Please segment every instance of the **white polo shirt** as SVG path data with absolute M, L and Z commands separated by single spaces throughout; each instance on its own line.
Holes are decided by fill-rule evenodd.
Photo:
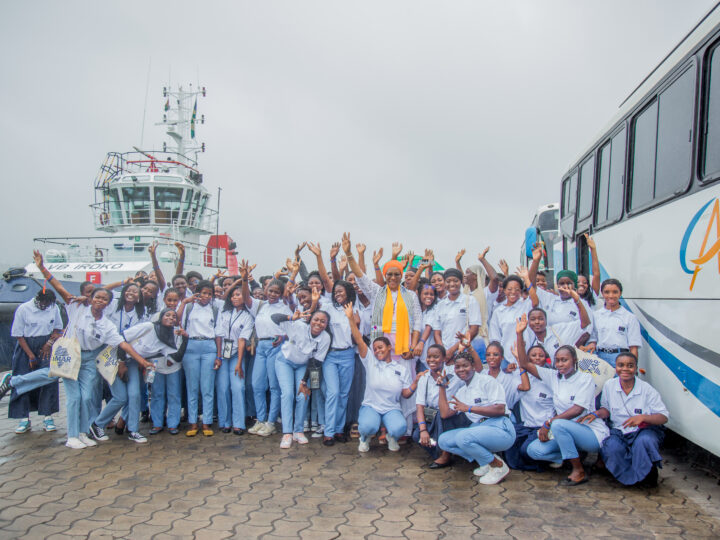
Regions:
M 437 330 L 441 331 L 443 345 L 447 348 L 452 347 L 458 340 L 456 336 L 458 332 L 465 332 L 467 327 L 474 325 L 482 326 L 482 318 L 479 306 L 475 298 L 461 292 L 455 300 L 451 300 L 448 294 L 446 297 L 446 301 L 438 306 L 436 319 L 433 325 L 433 330 Z
M 381 415 L 393 410 L 401 410 L 400 402 L 402 390 L 411 386 L 412 380 L 409 369 L 394 360 L 387 362 L 381 362 L 374 355 L 369 347 L 365 357 L 360 357 L 366 372 L 366 382 L 364 398 L 362 405 L 371 408 Z
M 521 298 L 511 306 L 504 302 L 495 308 L 490 322 L 489 333 L 489 337 L 491 341 L 497 340 L 503 345 L 505 358 L 508 363 L 517 363 L 512 353 L 512 346 L 516 341 L 516 325 L 517 321 L 523 314 L 527 314 L 532 307 L 532 302 L 529 298 L 525 300 Z
M 332 347 L 336 349 L 346 349 L 353 346 L 352 336 L 348 319 L 342 307 L 335 306 L 332 300 L 320 299 L 320 309 L 328 313 L 330 317 L 329 326 L 333 336 L 332 341 Z M 353 309 L 354 313 L 359 313 L 354 304 Z
M 439 408 L 439 388 L 429 371 L 421 376 L 418 381 L 418 386 L 415 393 L 416 399 L 416 405 L 426 406 L 435 408 Z M 446 390 L 446 396 L 450 397 L 454 395 L 464 383 L 460 378 L 455 375 L 454 370 L 454 366 L 446 365 L 443 368 L 448 379 L 448 387 Z
M 560 415 L 574 405 L 579 405 L 583 410 L 577 418 L 583 417 L 586 413 L 594 410 L 595 396 L 595 387 L 592 376 L 576 370 L 569 378 L 560 375 L 556 369 L 537 367 L 538 374 L 544 383 L 551 388 L 555 411 Z M 588 425 L 593 431 L 600 445 L 609 434 L 609 430 L 602 420 L 596 419 Z
M 499 404 L 505 405 L 504 415 L 509 415 L 509 411 L 506 404 L 505 397 L 505 393 L 500 383 L 494 378 L 487 375 L 476 372 L 468 384 L 463 384 L 457 391 L 454 397 L 459 401 L 472 407 L 482 407 Z M 487 416 L 473 413 L 467 412 L 465 414 L 471 422 L 477 422 Z
M 576 322 L 580 322 L 580 316 L 579 309 L 572 298 L 563 299 L 559 294 L 557 295 L 536 287 L 536 291 L 540 302 L 540 307 L 544 309 L 546 313 L 548 326 L 559 323 Z M 585 300 L 581 300 L 587 313 L 591 326 L 593 323 L 593 311 Z M 589 325 L 584 331 L 590 333 L 592 330 Z
M 163 343 L 158 339 L 152 322 L 145 322 L 136 325 L 128 329 L 124 333 L 124 337 L 126 342 L 130 343 L 137 353 L 145 359 L 160 354 L 164 356 L 177 352 L 177 350 Z
M 117 328 L 118 332 L 122 332 L 135 325 L 142 322 L 142 317 L 139 317 L 134 307 L 129 311 L 126 311 L 124 306 L 118 310 L 118 298 L 113 298 L 104 311 L 104 316 L 113 322 Z
M 224 311 L 220 312 L 215 328 L 215 335 L 224 339 L 230 339 L 233 343 L 232 355 L 236 355 L 238 351 L 238 339 L 250 340 L 254 326 L 254 322 L 253 318 L 247 310 L 234 308 L 233 310 Z
M 185 306 L 183 316 L 183 321 L 186 331 L 191 338 L 195 338 L 199 337 L 206 338 L 215 338 L 215 332 L 216 317 L 212 301 L 205 305 L 200 304 L 200 301 L 193 304 L 189 304 Z M 188 308 L 193 305 L 192 309 L 188 314 Z
M 520 413 L 523 425 L 527 427 L 541 427 L 543 423 L 551 418 L 555 415 L 552 392 L 551 388 L 544 382 L 530 373 L 528 373 L 530 384 L 530 389 L 526 392 L 520 392 Z
M 306 364 L 310 358 L 314 358 L 319 361 L 323 362 L 330 346 L 331 338 L 327 331 L 323 331 L 317 336 L 312 336 L 310 325 L 301 319 L 294 321 L 290 321 L 281 323 L 282 333 L 287 335 L 288 339 L 284 341 L 281 347 L 281 351 L 285 359 L 296 364 Z
M 35 298 L 19 305 L 15 312 L 11 330 L 11 337 L 31 337 L 46 336 L 50 334 L 55 330 L 61 330 L 63 325 L 58 305 L 53 303 L 43 310 L 39 309 L 35 304 Z
M 635 315 L 621 305 L 617 310 L 613 311 L 607 309 L 603 307 L 594 312 L 594 332 L 589 341 L 595 341 L 597 344 L 597 348 L 608 349 L 627 348 L 633 346 L 642 347 L 642 340 L 639 323 Z
M 82 350 L 87 351 L 94 350 L 104 345 L 117 346 L 124 342 L 124 340 L 117 330 L 116 326 L 105 316 L 98 320 L 95 319 L 91 312 L 91 307 L 80 304 L 70 303 L 66 307 L 69 319 L 67 336 L 77 338 Z
M 519 368 L 510 373 L 500 370 L 496 377 L 494 377 L 484 370 L 482 374 L 495 379 L 503 388 L 505 395 L 505 401 L 508 409 L 512 409 L 516 404 L 520 397 L 520 393 L 517 388 L 521 383 Z
M 561 344 L 551 330 L 548 327 L 546 333 L 544 340 L 542 342 L 533 331 L 528 326 L 524 332 L 523 336 L 526 347 L 526 353 L 529 352 L 530 348 L 536 345 L 539 345 L 543 347 L 553 361 L 554 359 L 555 353 Z
M 621 386 L 620 379 L 616 377 L 607 381 L 603 387 L 601 398 L 601 406 L 610 412 L 610 421 L 613 428 L 620 430 L 625 434 L 637 431 L 640 427 L 622 427 L 623 423 L 630 417 L 642 414 L 648 415 L 653 414 L 661 414 L 669 418 L 669 413 L 658 392 L 648 383 L 636 377 L 634 386 L 630 393 L 626 395 Z
M 271 338 L 284 333 L 280 327 L 272 321 L 271 316 L 279 313 L 291 316 L 292 312 L 288 306 L 281 300 L 275 303 L 271 303 L 264 301 L 253 299 L 250 313 L 255 317 L 255 331 L 259 339 Z

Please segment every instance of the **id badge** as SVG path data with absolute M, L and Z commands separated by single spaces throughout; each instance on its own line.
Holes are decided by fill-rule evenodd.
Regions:
M 223 342 L 222 353 L 222 357 L 223 359 L 228 360 L 232 358 L 233 346 L 233 340 L 228 339 L 224 339 Z

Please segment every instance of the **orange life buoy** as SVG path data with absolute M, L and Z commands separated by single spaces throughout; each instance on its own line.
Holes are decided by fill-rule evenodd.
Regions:
M 108 213 L 104 212 L 100 214 L 100 223 L 103 225 L 107 225 L 109 222 L 109 217 Z

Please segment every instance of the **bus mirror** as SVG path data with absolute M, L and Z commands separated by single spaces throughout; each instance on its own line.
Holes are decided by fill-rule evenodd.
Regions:
M 538 241 L 538 232 L 535 227 L 531 227 L 526 230 L 525 237 L 525 254 L 527 258 L 531 259 L 533 254 L 533 248 Z

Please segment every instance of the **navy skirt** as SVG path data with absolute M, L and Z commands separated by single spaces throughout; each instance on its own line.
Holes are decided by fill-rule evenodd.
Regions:
M 505 460 L 511 469 L 531 471 L 544 471 L 547 462 L 540 462 L 530 458 L 527 452 L 527 448 L 537 437 L 538 427 L 527 427 L 521 424 L 514 424 L 516 435 L 516 440 L 512 447 L 505 451 Z
M 8 417 L 16 419 L 28 418 L 31 411 L 36 411 L 41 415 L 51 415 L 59 412 L 59 394 L 58 381 L 18 396 L 13 387 L 8 408 Z M 13 353 L 11 368 L 13 375 L 24 375 L 31 372 L 29 358 L 17 341 Z M 50 335 L 45 336 L 25 337 L 25 340 L 37 359 L 37 367 L 49 367 L 50 359 L 44 360 L 40 357 L 40 350 L 48 340 Z
M 662 459 L 659 453 L 659 448 L 664 438 L 664 426 L 650 426 L 625 434 L 620 430 L 612 429 L 609 437 L 602 443 L 601 454 L 606 467 L 621 484 L 628 485 L 633 485 L 645 479 L 651 471 L 653 466 L 662 467 Z

